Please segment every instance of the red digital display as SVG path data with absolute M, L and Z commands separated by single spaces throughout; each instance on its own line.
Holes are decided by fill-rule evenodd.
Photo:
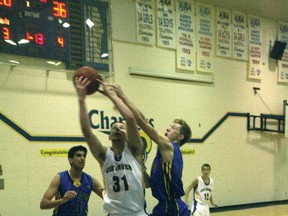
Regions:
M 3 34 L 4 40 L 9 40 L 10 38 L 10 31 L 7 27 L 3 27 Z
M 63 37 L 57 37 L 57 43 L 60 47 L 64 48 L 65 44 L 65 41 Z
M 12 0 L 0 0 L 0 6 L 3 6 L 1 5 L 8 7 L 12 7 Z
M 55 1 L 53 1 L 54 7 L 53 6 L 54 16 L 57 17 L 65 18 L 67 17 L 67 13 L 66 4 L 61 2 Z
M 37 44 L 39 45 L 43 45 L 44 43 L 44 38 L 43 34 L 39 33 L 32 34 L 28 32 L 26 32 L 26 39 L 29 41 L 33 41 Z

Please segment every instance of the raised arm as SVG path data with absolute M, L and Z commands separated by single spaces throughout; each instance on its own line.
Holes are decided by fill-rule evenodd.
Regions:
M 121 88 L 120 85 L 114 84 L 115 85 L 111 85 L 114 90 L 117 94 L 118 97 L 122 99 L 123 103 L 124 102 L 134 115 L 136 119 L 137 123 L 144 132 L 157 144 L 161 152 L 162 157 L 165 163 L 166 162 L 171 162 L 173 158 L 173 147 L 169 139 L 166 137 L 158 133 L 148 122 L 146 118 L 142 112 L 134 105 L 132 101 L 128 99 L 128 98 L 124 93 Z
M 58 191 L 58 188 L 60 184 L 60 176 L 58 175 L 56 175 L 51 182 L 42 199 L 40 203 L 40 208 L 43 209 L 49 209 L 54 208 L 68 201 L 73 198 L 77 195 L 75 191 L 67 191 L 63 197 L 59 199 L 51 200 L 57 195 Z
M 99 163 L 102 168 L 102 166 L 105 160 L 105 156 L 107 149 L 105 146 L 103 146 L 97 136 L 93 134 L 90 125 L 88 117 L 86 105 L 85 100 L 85 98 L 87 94 L 87 87 L 90 83 L 91 82 L 87 80 L 82 77 L 80 77 L 75 79 L 75 87 L 77 91 L 79 103 L 80 111 L 80 121 L 81 127 L 83 134 L 91 152 L 94 157 Z
M 190 185 L 186 188 L 185 193 L 185 202 L 187 205 L 188 207 L 189 205 L 189 193 L 190 191 L 198 186 L 198 178 L 195 178 Z
M 140 135 L 135 118 L 133 114 L 130 110 L 116 94 L 114 91 L 113 85 L 109 85 L 105 83 L 101 82 L 104 90 L 102 93 L 108 97 L 113 103 L 117 109 L 126 121 L 127 126 L 128 144 L 127 144 L 129 149 L 140 164 L 142 164 L 142 152 L 143 146 Z

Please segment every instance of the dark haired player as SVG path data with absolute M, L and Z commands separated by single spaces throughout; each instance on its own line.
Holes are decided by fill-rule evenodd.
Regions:
M 87 151 L 86 147 L 79 145 L 71 148 L 68 153 L 68 160 L 71 166 L 70 170 L 67 170 L 59 173 L 53 178 L 40 203 L 40 209 L 48 209 L 55 208 L 52 216 L 87 216 L 88 212 L 88 203 L 90 195 L 93 190 L 98 196 L 102 198 L 102 187 L 98 181 L 94 178 L 84 172 L 83 171 L 85 164 Z M 56 199 L 52 200 L 54 196 Z
M 189 192 L 193 189 L 194 189 L 192 206 L 191 207 L 191 216 L 210 216 L 209 201 L 212 205 L 217 208 L 217 204 L 215 204 L 213 200 L 212 195 L 214 180 L 210 177 L 211 167 L 208 163 L 204 163 L 201 168 L 202 176 L 199 176 L 193 180 L 191 184 L 189 185 L 185 191 L 185 201 L 188 206 L 189 204 L 188 205 Z

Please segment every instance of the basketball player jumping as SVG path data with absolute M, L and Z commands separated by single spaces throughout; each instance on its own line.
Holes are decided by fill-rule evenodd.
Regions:
M 85 102 L 85 98 L 87 93 L 87 87 L 90 81 L 81 77 L 75 79 L 75 85 L 78 95 L 80 110 L 80 120 L 82 131 L 89 146 L 91 153 L 99 163 L 102 173 L 105 186 L 103 194 L 104 203 L 103 208 L 106 213 L 110 216 L 147 216 L 144 209 L 145 200 L 143 189 L 144 191 L 142 152 L 143 146 L 135 119 L 132 113 L 128 108 L 106 84 L 102 82 L 103 90 L 101 93 L 109 98 L 114 104 L 124 118 L 127 125 L 120 122 L 115 123 L 111 128 L 109 138 L 112 143 L 112 147 L 103 146 L 101 142 L 96 135 L 92 133 L 89 121 Z
M 118 97 L 127 105 L 134 115 L 138 124 L 141 128 L 158 146 L 157 154 L 152 165 L 151 174 L 149 180 L 153 196 L 158 200 L 158 204 L 154 207 L 152 215 L 155 216 L 189 216 L 188 206 L 180 199 L 184 194 L 182 179 L 183 161 L 180 147 L 190 139 L 191 135 L 191 130 L 184 120 L 176 119 L 172 123 L 167 129 L 164 135 L 159 134 L 147 121 L 145 116 L 142 113 L 127 97 L 123 92 L 120 86 L 116 84 L 109 86 L 116 92 Z

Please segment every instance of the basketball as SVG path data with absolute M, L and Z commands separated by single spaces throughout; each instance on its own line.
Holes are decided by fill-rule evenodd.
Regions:
M 98 79 L 103 80 L 102 76 L 93 68 L 88 66 L 85 66 L 81 67 L 74 72 L 73 81 L 75 86 L 75 79 L 82 76 L 90 81 L 90 83 L 87 88 L 87 95 L 90 95 L 94 93 L 98 90 L 100 83 L 95 79 Z

